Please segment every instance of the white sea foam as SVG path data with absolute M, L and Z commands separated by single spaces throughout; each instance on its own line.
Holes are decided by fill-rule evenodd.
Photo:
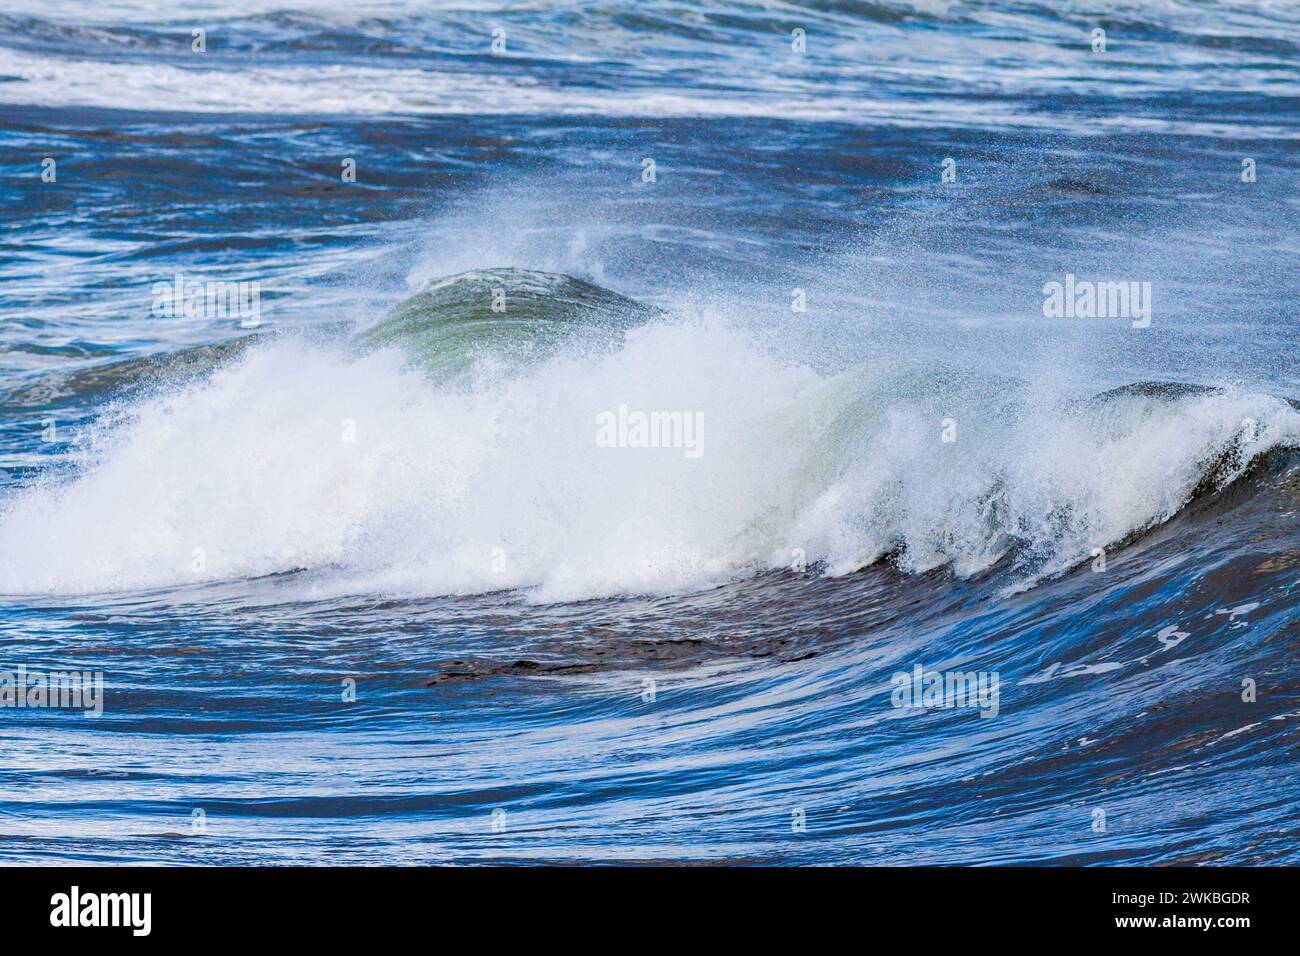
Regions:
M 663 322 L 635 330 L 613 354 L 562 356 L 528 372 L 485 372 L 473 387 L 435 385 L 390 351 L 359 357 L 282 338 L 200 382 L 145 399 L 105 422 L 74 477 L 12 494 L 0 519 L 0 592 L 108 592 L 307 569 L 321 585 L 355 593 L 446 594 L 524 587 L 542 601 L 695 588 L 789 564 L 795 548 L 833 573 L 846 573 L 901 545 L 903 567 L 919 570 L 947 563 L 967 574 L 999 558 L 1011 532 L 1056 568 L 1087 558 L 1090 551 L 1173 514 L 1202 477 L 1210 459 L 1252 419 L 1245 455 L 1300 437 L 1300 415 L 1284 403 L 1261 395 L 1223 394 L 1169 400 L 1128 397 L 1085 412 L 1022 404 L 994 417 L 986 403 L 954 408 L 912 372 L 910 385 L 876 369 L 826 375 L 781 361 L 720 321 Z M 695 460 L 669 448 L 601 448 L 595 440 L 596 415 L 621 403 L 635 408 L 697 411 L 707 423 L 707 452 Z M 941 408 L 956 420 L 956 442 L 943 442 Z
M 609 90 L 598 86 L 555 82 L 524 73 L 325 63 L 308 66 L 248 65 L 213 68 L 196 62 L 179 65 L 154 60 L 135 62 L 41 55 L 0 47 L 0 103 L 199 113 L 335 115 L 498 115 L 661 117 L 744 117 L 912 127 L 955 127 L 978 126 L 1057 130 L 1062 119 L 1004 100 L 972 101 L 915 90 L 903 98 L 886 89 L 850 93 L 830 92 L 812 78 L 772 80 L 769 65 L 748 66 L 739 84 L 730 88 L 684 84 L 635 90 Z M 1292 131 L 1281 125 L 1188 122 L 1177 118 L 1117 116 L 1099 121 L 1108 130 L 1127 129 L 1222 137 L 1292 138 Z
M 693 89 L 687 86 L 636 91 L 610 91 L 578 85 L 547 83 L 529 75 L 344 64 L 301 66 L 244 66 L 234 70 L 155 62 L 132 63 L 40 56 L 0 47 L 0 103 L 206 113 L 386 115 L 481 115 L 512 114 L 557 116 L 744 117 L 860 122 L 870 119 L 906 125 L 962 123 L 971 119 L 971 107 L 958 113 L 945 98 L 910 99 L 904 107 L 888 98 L 828 95 L 814 88 L 769 91 Z M 1041 125 L 1034 115 L 991 103 L 981 110 L 983 120 L 995 125 Z

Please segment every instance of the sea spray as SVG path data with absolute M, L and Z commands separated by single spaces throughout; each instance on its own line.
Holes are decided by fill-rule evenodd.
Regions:
M 665 316 L 623 331 L 619 345 L 596 350 L 568 346 L 539 362 L 511 366 L 481 358 L 476 375 L 453 383 L 429 378 L 399 341 L 369 349 L 312 345 L 288 335 L 238 357 L 209 375 L 137 400 L 93 434 L 74 475 L 11 494 L 0 517 L 0 591 L 66 593 L 194 584 L 305 570 L 340 590 L 449 594 L 520 588 L 537 601 L 690 590 L 786 566 L 793 548 L 829 575 L 850 573 L 888 554 L 906 572 L 946 566 L 965 576 L 1010 559 L 1035 576 L 1059 572 L 1179 512 L 1218 460 L 1218 485 L 1242 472 L 1253 456 L 1300 435 L 1300 414 L 1279 399 L 1244 393 L 1117 394 L 1099 405 L 1045 400 L 1000 382 L 954 385 L 923 364 L 872 365 L 827 375 L 775 356 L 750 334 L 723 321 Z M 666 432 L 683 454 L 613 454 L 593 438 L 593 422 L 622 406 L 631 448 L 633 411 L 690 410 Z

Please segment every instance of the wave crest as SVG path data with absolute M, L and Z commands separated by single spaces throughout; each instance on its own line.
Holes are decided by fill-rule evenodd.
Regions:
M 1276 397 L 1219 390 L 1123 389 L 1084 403 L 1047 400 L 1028 386 L 954 379 L 929 367 L 879 363 L 827 375 L 771 354 L 748 335 L 718 320 L 675 320 L 568 277 L 511 276 L 527 317 L 481 313 L 478 299 L 501 275 L 484 274 L 436 285 L 354 342 L 326 347 L 284 337 L 260 344 L 210 374 L 122 406 L 103 418 L 71 478 L 48 477 L 10 498 L 0 519 L 0 589 L 8 593 L 109 591 L 253 577 L 306 568 L 313 587 L 360 593 L 448 594 L 522 588 L 542 602 L 693 589 L 796 563 L 843 575 L 887 556 L 912 573 L 944 566 L 968 576 L 1001 562 L 1026 575 L 1052 574 L 1171 518 L 1196 495 L 1232 482 L 1259 454 L 1298 443 L 1300 412 Z M 704 443 L 698 458 L 673 447 L 612 447 L 597 440 L 597 421 L 618 408 L 699 415 Z M 618 330 L 616 346 L 596 351 L 562 341 L 534 363 L 509 364 L 471 339 L 474 328 L 502 334 L 512 322 L 530 338 L 542 326 Z M 437 364 L 441 350 L 475 355 L 475 375 L 451 383 L 410 362 L 412 345 Z

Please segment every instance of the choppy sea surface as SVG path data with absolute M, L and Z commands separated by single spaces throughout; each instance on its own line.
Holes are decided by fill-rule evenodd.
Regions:
M 1300 7 L 1291 2 L 858 2 L 768 3 L 46 2 L 0 8 L 0 862 L 140 864 L 700 862 L 774 864 L 1295 864 L 1299 862 L 1300 316 Z M 1044 314 L 1050 282 L 1145 287 L 1148 317 Z M 29 695 L 54 671 L 103 675 L 99 717 Z M 640 413 L 676 414 L 690 440 L 650 448 L 600 425 Z M 976 674 L 996 697 L 899 699 L 914 675 Z M 257 294 L 232 312 L 205 292 L 232 281 Z

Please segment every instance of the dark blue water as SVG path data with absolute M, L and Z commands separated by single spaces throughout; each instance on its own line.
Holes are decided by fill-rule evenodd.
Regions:
M 0 706 L 0 855 L 6 862 L 335 863 L 730 861 L 749 863 L 1297 863 L 1297 595 L 1300 548 L 1300 369 L 1296 341 L 1300 16 L 1292 4 L 586 3 L 555 6 L 211 3 L 184 9 L 43 2 L 0 12 L 0 705 L 8 672 L 103 674 L 102 716 L 71 707 Z M 1150 319 L 1045 316 L 1045 284 L 1066 278 L 1150 284 Z M 593 422 L 620 406 L 698 416 L 700 450 L 602 446 Z M 180 274 L 185 281 L 258 283 L 257 316 L 159 311 L 156 296 Z M 996 674 L 998 695 L 981 706 L 898 706 L 896 674 Z

